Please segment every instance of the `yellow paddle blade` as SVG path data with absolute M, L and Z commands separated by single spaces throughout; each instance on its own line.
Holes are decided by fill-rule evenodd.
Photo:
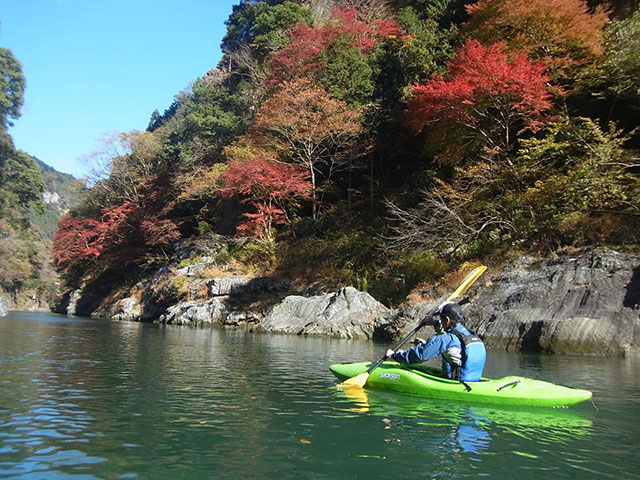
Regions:
M 365 389 L 361 387 L 347 384 L 340 384 L 340 389 L 348 399 L 354 402 L 356 406 L 349 410 L 359 413 L 364 413 L 369 412 L 370 408 L 368 397 L 368 395 Z
M 481 275 L 482 275 L 487 268 L 486 266 L 478 266 L 468 274 L 460 285 L 453 294 L 448 297 L 446 301 L 450 301 L 461 296 L 477 279 Z
M 354 377 L 348 379 L 344 381 L 341 385 L 348 386 L 355 386 L 364 387 L 367 381 L 369 376 L 369 372 L 365 372 L 363 373 L 358 375 Z

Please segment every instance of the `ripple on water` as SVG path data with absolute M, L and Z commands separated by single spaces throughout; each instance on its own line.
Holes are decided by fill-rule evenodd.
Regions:
M 570 359 L 545 363 L 547 357 L 490 354 L 497 371 L 563 380 L 589 381 L 601 409 L 530 410 L 513 410 L 431 401 L 380 392 L 367 392 L 366 398 L 349 398 L 343 392 L 328 388 L 337 383 L 326 367 L 332 363 L 376 357 L 381 347 L 368 343 L 176 328 L 89 321 L 53 323 L 42 329 L 31 319 L 27 329 L 13 322 L 10 350 L 0 341 L 0 358 L 25 358 L 5 363 L 0 370 L 0 477 L 43 478 L 151 478 L 159 480 L 225 478 L 384 478 L 411 476 L 454 479 L 487 476 L 498 478 L 607 478 L 607 474 L 630 479 L 640 466 L 631 451 L 640 433 L 636 420 L 640 415 L 634 395 L 639 382 L 630 378 L 637 370 L 626 364 L 626 380 L 605 377 L 607 366 L 587 359 Z M 599 378 L 572 375 L 590 368 Z M 0 321 L 0 338 L 6 338 L 6 322 Z

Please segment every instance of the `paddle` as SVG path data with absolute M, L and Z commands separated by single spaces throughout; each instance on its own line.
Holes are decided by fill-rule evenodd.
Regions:
M 446 299 L 444 303 L 449 302 L 461 296 L 479 277 L 487 269 L 486 265 L 477 267 L 468 274 L 457 289 Z M 366 383 L 370 374 L 384 362 L 387 358 L 385 354 L 379 361 L 374 364 L 365 372 L 354 377 L 347 379 L 340 386 L 354 386 L 363 387 Z M 424 320 L 432 317 L 439 310 L 440 306 L 428 315 L 405 337 L 402 340 L 393 350 L 395 351 L 398 349 L 412 337 L 416 334 L 418 330 L 428 323 Z

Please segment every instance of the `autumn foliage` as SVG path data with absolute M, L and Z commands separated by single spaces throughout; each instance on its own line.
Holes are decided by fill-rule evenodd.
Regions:
M 53 251 L 54 260 L 57 267 L 62 271 L 69 272 L 73 269 L 89 261 L 94 260 L 100 256 L 103 247 L 101 239 L 102 231 L 101 222 L 91 219 L 76 218 L 68 216 L 62 218 L 58 224 L 58 229 L 55 234 L 53 240 L 54 244 Z
M 361 52 L 366 53 L 374 49 L 376 43 L 391 36 L 400 37 L 404 35 L 403 31 L 394 21 L 380 19 L 376 20 L 370 25 L 358 19 L 358 13 L 356 9 L 352 8 L 345 9 L 335 8 L 332 13 L 332 18 L 324 27 L 318 28 L 311 27 L 305 23 L 297 23 L 290 30 L 291 43 L 275 55 L 271 62 L 272 80 L 280 81 L 318 71 L 321 65 L 320 60 L 321 55 L 333 41 L 341 37 L 347 37 Z
M 446 77 L 436 76 L 424 85 L 414 85 L 406 110 L 407 124 L 417 133 L 430 124 L 446 129 L 452 125 L 458 125 L 480 136 L 487 147 L 508 150 L 518 134 L 527 131 L 535 132 L 542 127 L 547 111 L 553 106 L 547 88 L 548 77 L 544 65 L 530 62 L 522 52 L 509 62 L 503 42 L 486 47 L 475 40 L 468 40 L 448 64 Z
M 397 302 L 435 265 L 478 259 L 517 249 L 529 252 L 616 241 L 638 244 L 638 149 L 637 116 L 628 101 L 638 99 L 634 35 L 639 17 L 628 18 L 617 2 L 610 25 L 605 0 L 406 0 L 241 1 L 232 11 L 219 65 L 180 94 L 162 116 L 156 112 L 147 131 L 119 137 L 120 151 L 104 156 L 108 167 L 62 223 L 56 237 L 55 263 L 74 281 L 120 272 L 119 267 L 138 266 L 145 275 L 156 266 L 215 242 L 215 261 L 250 271 L 257 265 L 279 275 L 317 275 L 335 285 L 352 284 Z M 182 235 L 185 248 L 169 251 Z M 601 228 L 590 228 L 590 222 L 601 220 Z
M 318 210 L 318 187 L 321 179 L 328 180 L 336 169 L 340 169 L 347 162 L 358 155 L 354 152 L 359 136 L 363 133 L 362 114 L 358 109 L 349 109 L 345 102 L 333 99 L 326 91 L 311 80 L 303 78 L 285 83 L 275 95 L 265 101 L 257 115 L 250 133 L 252 140 L 266 149 L 273 151 L 283 159 L 300 165 L 307 170 L 311 183 L 311 194 L 314 218 Z
M 608 21 L 606 5 L 601 5 L 591 12 L 585 0 L 481 0 L 466 6 L 470 19 L 464 30 L 479 41 L 492 43 L 505 40 L 509 53 L 523 52 L 530 58 L 544 61 L 556 78 L 566 76 L 568 69 L 592 62 L 595 57 L 602 54 L 604 37 L 603 30 Z
M 225 186 L 220 190 L 221 196 L 228 197 L 235 195 L 243 197 L 243 202 L 251 204 L 256 211 L 243 214 L 248 220 L 237 227 L 238 232 L 253 234 L 263 239 L 272 239 L 272 230 L 275 225 L 289 223 L 287 208 L 298 206 L 300 200 L 309 199 L 311 186 L 309 179 L 309 172 L 301 166 L 279 162 L 266 154 L 245 160 L 229 160 L 228 168 L 222 177 L 222 181 Z
M 146 195 L 139 195 L 139 202 L 125 201 L 121 204 L 105 208 L 98 219 L 77 218 L 70 216 L 64 216 L 58 225 L 58 230 L 54 236 L 53 251 L 54 260 L 57 268 L 68 273 L 89 263 L 102 260 L 105 264 L 124 266 L 144 261 L 144 257 L 156 250 L 167 247 L 180 238 L 178 227 L 172 220 L 165 218 L 151 207 L 158 201 L 157 194 Z

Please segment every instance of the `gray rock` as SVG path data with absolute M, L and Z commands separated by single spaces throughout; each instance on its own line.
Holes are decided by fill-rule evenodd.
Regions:
M 156 323 L 186 325 L 210 325 L 222 322 L 226 315 L 226 308 L 222 298 L 215 298 L 205 302 L 197 301 L 189 301 L 179 303 L 170 307 L 157 319 Z
M 260 326 L 261 330 L 269 332 L 286 333 L 302 335 L 325 335 L 341 338 L 373 338 L 375 328 L 388 321 L 391 311 L 367 293 L 359 291 L 352 287 L 346 287 L 335 293 L 308 298 L 299 296 L 288 296 L 268 313 Z
M 511 351 L 537 351 L 551 353 L 585 353 L 607 355 L 640 354 L 640 257 L 608 250 L 595 249 L 581 254 L 537 261 L 524 257 L 489 277 L 485 274 L 472 289 L 478 296 L 468 305 L 463 307 L 468 326 L 482 337 L 489 348 Z M 413 326 L 419 317 L 409 314 Z
M 142 314 L 142 307 L 136 299 L 129 297 L 127 297 L 116 302 L 110 310 L 109 315 L 110 318 L 117 321 L 140 321 Z
M 82 299 L 83 293 L 81 289 L 77 289 L 70 292 L 69 297 L 68 303 L 66 307 L 66 312 L 63 312 L 69 315 L 76 315 L 78 312 L 78 302 Z
M 212 279 L 207 285 L 208 287 L 209 295 L 213 297 L 218 296 L 253 294 L 267 293 L 289 288 L 290 286 L 286 282 L 276 285 L 272 279 L 265 277 L 252 278 L 241 276 L 225 277 Z
M 526 261 L 511 266 L 491 279 L 493 284 L 481 290 L 479 298 L 469 309 L 470 325 L 486 338 L 489 345 L 510 350 L 528 350 L 558 353 L 589 353 L 612 354 L 640 353 L 640 257 L 604 250 L 593 250 L 577 256 L 568 256 L 537 262 Z
M 209 295 L 213 297 L 220 296 L 227 296 L 233 294 L 240 294 L 246 287 L 250 280 L 246 277 L 225 277 L 223 278 L 216 278 L 208 282 L 207 286 Z
M 0 298 L 0 317 L 5 316 L 7 315 L 8 311 L 8 309 L 4 302 L 2 298 Z
M 251 311 L 234 311 L 229 313 L 228 313 L 222 322 L 224 326 L 237 327 L 251 327 L 257 325 L 261 320 L 261 316 Z

